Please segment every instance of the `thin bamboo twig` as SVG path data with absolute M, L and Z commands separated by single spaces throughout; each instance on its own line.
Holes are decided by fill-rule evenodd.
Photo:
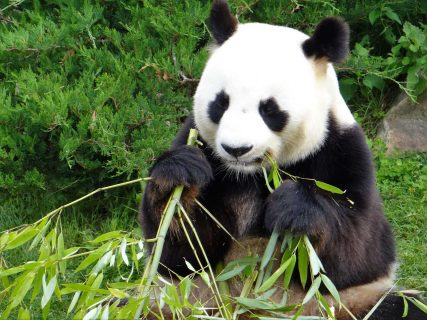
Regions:
M 204 249 L 201 241 L 194 226 L 189 217 L 183 208 L 181 206 L 182 214 L 183 212 L 185 218 L 190 226 L 201 250 L 204 257 L 207 262 L 207 266 L 210 272 L 212 278 L 212 282 L 215 290 L 216 290 L 215 299 L 217 302 L 221 315 L 226 319 L 231 319 L 231 315 L 229 313 L 228 315 L 228 310 L 225 306 L 223 301 L 222 300 L 221 296 L 220 291 L 215 280 L 215 275 L 212 268 L 206 253 Z M 225 312 L 225 314 L 222 313 Z
M 200 206 L 202 209 L 218 226 L 225 232 L 226 232 L 229 237 L 241 247 L 244 248 L 244 246 L 227 230 L 205 206 L 196 199 L 195 200 L 196 204 Z

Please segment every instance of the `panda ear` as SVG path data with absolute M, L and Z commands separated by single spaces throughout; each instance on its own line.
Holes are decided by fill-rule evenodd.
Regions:
M 226 0 L 214 0 L 212 6 L 210 14 L 208 21 L 208 26 L 211 33 L 217 44 L 220 45 L 223 43 L 236 31 L 238 22 L 236 18 L 231 14 L 228 4 Z
M 348 24 L 340 18 L 334 17 L 330 17 L 321 21 L 317 26 L 313 36 L 304 42 L 302 46 L 304 52 L 307 57 L 314 57 L 316 59 L 326 58 L 329 62 L 336 63 L 342 62 L 349 52 L 349 38 L 350 32 Z

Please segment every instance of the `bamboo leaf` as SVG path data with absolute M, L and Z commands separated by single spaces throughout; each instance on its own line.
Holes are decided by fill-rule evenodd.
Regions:
M 339 293 L 332 281 L 326 276 L 326 275 L 322 274 L 320 275 L 323 283 L 336 301 L 341 305 L 341 301 L 340 298 Z
M 91 310 L 83 317 L 83 320 L 90 320 L 97 319 L 98 309 L 99 308 L 95 308 Z
M 402 313 L 402 318 L 405 318 L 408 314 L 408 303 L 406 297 L 403 295 L 401 295 L 403 300 L 404 308 L 403 315 Z
M 139 270 L 139 264 L 137 255 L 135 247 L 135 245 L 131 245 L 131 248 L 132 260 L 135 265 L 136 269 Z
M 123 282 L 109 283 L 109 287 L 119 289 L 130 289 L 139 287 L 140 285 L 139 281 L 136 282 L 138 283 L 127 283 Z
M 106 233 L 99 236 L 95 239 L 89 242 L 94 243 L 99 243 L 104 241 L 113 239 L 118 238 L 119 238 L 122 236 L 122 232 L 120 231 L 113 231 Z
M 113 254 L 113 250 L 110 250 L 99 260 L 92 270 L 91 273 L 98 274 L 110 261 Z
M 51 302 L 50 300 L 45 307 L 42 312 L 43 318 L 44 320 L 47 319 L 49 313 Z
M 76 269 L 75 272 L 77 272 L 81 271 L 85 269 L 99 259 L 100 255 L 99 253 L 95 252 L 86 257 L 80 264 Z
M 266 291 L 261 295 L 258 298 L 258 299 L 263 300 L 267 300 L 271 298 L 273 294 L 277 291 L 277 289 L 279 288 L 275 287 L 271 289 Z
M 317 254 L 308 237 L 305 234 L 304 238 L 304 242 L 308 251 L 312 273 L 313 276 L 317 275 L 320 271 L 321 269 L 324 273 L 325 271 L 323 265 L 320 260 Z
M 6 276 L 2 277 L 0 277 L 1 278 L 1 282 L 3 286 L 3 288 L 6 288 L 10 286 L 10 282 L 8 277 Z
M 16 307 L 21 303 L 25 296 L 31 288 L 32 286 L 33 281 L 35 277 L 36 273 L 32 271 L 22 275 L 16 280 L 16 284 L 13 291 L 10 296 L 10 304 L 12 309 Z
M 64 284 L 64 288 L 62 289 L 61 290 L 61 295 L 64 295 L 77 292 L 77 291 L 88 292 L 93 291 L 102 294 L 109 294 L 109 291 L 104 289 L 94 289 L 89 285 L 87 285 L 79 283 L 73 283 L 71 284 Z
M 76 305 L 81 294 L 81 291 L 76 291 L 74 295 L 72 300 L 67 311 L 67 314 L 71 313 Z
M 191 263 L 186 260 L 185 259 L 185 263 L 188 269 L 193 272 L 196 272 L 195 268 L 191 265 Z
M 329 307 L 328 303 L 321 293 L 319 292 L 317 292 L 316 297 L 318 301 L 319 301 L 321 305 L 325 310 L 327 313 L 329 317 L 329 318 L 334 319 L 334 314 L 330 307 Z
M 306 294 L 306 295 L 303 300 L 302 304 L 306 304 L 315 294 L 318 290 L 320 286 L 321 282 L 321 278 L 320 277 L 316 277 Z
M 52 296 L 54 291 L 57 284 L 57 279 L 56 275 L 52 277 L 46 287 L 43 287 L 43 295 L 41 300 L 41 304 L 42 308 L 44 308 L 50 300 Z
M 126 238 L 123 238 L 120 246 L 120 250 L 122 258 L 124 262 L 128 267 L 129 265 L 129 260 L 126 253 L 126 247 L 127 243 Z
M 261 286 L 258 290 L 258 292 L 262 292 L 268 290 L 278 279 L 285 271 L 287 269 L 291 262 L 292 258 L 290 258 L 277 269 Z
M 272 169 L 273 175 L 273 185 L 276 190 L 281 184 L 280 174 L 279 173 L 276 166 L 275 165 Z
M 209 275 L 205 272 L 204 271 L 199 274 L 200 276 L 206 284 L 210 287 L 211 285 Z
M 96 277 L 91 286 L 91 290 L 87 293 L 87 298 L 86 296 L 85 302 L 87 305 L 91 304 L 93 299 L 103 280 L 103 273 L 98 273 L 100 274 Z
M 29 310 L 27 308 L 21 307 L 18 314 L 18 319 L 21 320 L 30 320 L 31 318 Z
M 40 292 L 42 288 L 42 282 L 43 276 L 45 273 L 46 268 L 40 268 L 37 273 L 34 281 L 33 290 L 31 300 L 32 303 Z
M 32 250 L 39 242 L 46 233 L 51 223 L 51 220 L 49 220 L 41 229 L 33 240 L 29 248 L 29 250 Z
M 3 249 L 6 245 L 9 239 L 9 232 L 7 232 L 3 233 L 0 237 L 0 251 L 3 250 Z
M 184 299 L 184 301 L 187 301 L 190 295 L 191 290 L 192 282 L 188 277 L 186 277 L 180 281 L 179 287 L 181 295 Z M 223 288 L 225 287 L 221 285 L 223 284 L 219 284 L 219 289 L 221 293 L 222 294 L 224 293 L 222 292 L 221 292 L 221 288 Z M 228 294 L 226 295 L 229 295 L 229 291 L 227 291 Z
M 92 264 L 108 251 L 112 245 L 111 241 L 110 243 L 106 243 L 99 248 L 94 252 L 87 256 L 80 264 L 75 271 L 77 272 L 85 269 L 90 265 Z
M 113 296 L 118 298 L 121 299 L 126 299 L 124 298 L 128 297 L 128 294 L 127 293 L 121 290 L 113 288 L 108 288 L 108 289 Z
M 266 185 L 270 193 L 273 193 L 274 191 L 274 189 L 270 186 L 269 179 L 266 169 L 263 166 L 262 169 Z
M 308 267 L 308 254 L 306 249 L 304 245 L 299 245 L 298 248 L 298 269 L 300 277 L 301 284 L 304 289 L 307 281 Z
M 408 297 L 409 300 L 414 304 L 422 311 L 427 314 L 427 305 L 416 299 L 412 297 Z
M 29 226 L 22 231 L 18 233 L 16 237 L 6 245 L 6 250 L 10 250 L 20 246 L 24 244 L 30 240 L 38 233 L 38 229 L 33 226 Z
M 290 283 L 293 272 L 295 268 L 296 262 L 296 255 L 294 254 L 289 258 L 291 259 L 290 263 L 288 267 L 285 271 L 284 280 L 284 288 L 287 289 L 289 288 Z
M 266 248 L 264 252 L 263 259 L 262 257 L 261 263 L 260 270 L 263 270 L 267 265 L 271 259 L 275 250 L 279 235 L 277 232 L 273 232 L 270 238 Z
M 101 315 L 101 320 L 108 320 L 109 318 L 109 304 L 107 303 Z
M 0 319 L 3 320 L 8 319 L 11 312 L 14 308 L 10 303 L 5 310 L 1 313 L 1 317 Z
M 40 252 L 38 260 L 40 261 L 44 261 L 45 260 L 49 257 L 51 249 L 50 244 L 49 245 L 48 241 L 44 240 L 42 243 L 42 244 L 39 249 Z
M 56 247 L 57 231 L 56 227 L 55 229 L 54 227 L 47 235 L 45 239 L 47 242 L 51 242 L 52 249 L 55 249 Z
M 243 265 L 233 265 L 232 268 L 228 268 L 229 265 L 226 266 L 221 272 L 216 279 L 216 281 L 224 281 L 228 280 L 233 277 L 237 275 L 242 273 L 242 271 L 248 266 L 245 264 L 241 264 Z
M 110 259 L 109 263 L 109 267 L 114 267 L 116 259 L 116 255 L 113 251 L 113 253 Z
M 25 270 L 25 267 L 21 265 L 21 266 L 14 267 L 0 272 L 0 278 L 1 278 L 18 273 L 19 273 Z
M 340 189 L 339 188 L 329 184 L 321 181 L 315 180 L 315 182 L 316 186 L 323 190 L 336 194 L 343 194 L 347 191 L 344 191 Z
M 64 254 L 64 258 L 67 257 L 71 256 L 81 249 L 80 247 L 70 247 L 72 248 L 65 249 Z
M 267 310 L 282 311 L 284 312 L 289 311 L 294 309 L 293 305 L 288 306 L 284 306 L 270 302 L 251 298 L 241 297 L 238 297 L 234 298 L 237 303 L 249 309 L 262 310 Z
M 57 244 L 58 244 L 57 253 L 57 258 L 58 260 L 62 259 L 65 255 L 64 241 L 63 237 L 63 233 L 61 232 L 58 237 Z M 66 261 L 60 261 L 59 263 L 59 267 L 61 274 L 65 275 L 66 267 Z

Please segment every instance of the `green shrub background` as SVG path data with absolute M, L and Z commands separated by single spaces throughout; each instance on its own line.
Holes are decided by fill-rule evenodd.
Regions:
M 155 157 L 167 147 L 185 117 L 190 112 L 193 94 L 208 54 L 205 48 L 209 41 L 206 23 L 211 1 L 186 0 L 144 1 L 75 1 L 58 0 L 54 1 L 0 1 L 0 230 L 35 220 L 50 210 L 102 186 L 144 176 Z M 343 16 L 352 28 L 352 53 L 345 63 L 337 66 L 343 95 L 370 137 L 374 137 L 379 122 L 398 90 L 405 90 L 414 100 L 426 89 L 427 41 L 427 2 L 412 0 L 390 1 L 318 1 L 234 0 L 229 3 L 241 22 L 255 21 L 291 26 L 311 34 L 321 18 L 332 15 Z M 427 182 L 426 155 L 418 154 L 385 159 L 382 145 L 374 143 L 380 188 L 389 217 L 396 231 L 402 262 L 400 284 L 426 290 L 427 266 L 419 257 L 421 247 L 425 259 Z M 136 217 L 141 188 L 135 187 L 100 194 L 64 214 L 66 240 L 70 243 L 93 238 L 98 232 L 121 228 L 125 230 L 137 228 Z M 18 255 L 10 260 L 18 263 L 25 255 Z

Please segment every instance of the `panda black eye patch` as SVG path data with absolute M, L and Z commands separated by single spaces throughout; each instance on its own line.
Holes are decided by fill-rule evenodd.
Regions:
M 279 132 L 284 128 L 288 121 L 289 116 L 287 112 L 280 109 L 277 103 L 274 98 L 270 98 L 259 103 L 259 112 L 261 116 L 266 124 L 272 131 Z
M 229 97 L 223 90 L 217 94 L 214 100 L 209 103 L 208 108 L 208 114 L 211 121 L 217 124 L 219 123 L 224 113 L 228 108 L 229 106 Z

